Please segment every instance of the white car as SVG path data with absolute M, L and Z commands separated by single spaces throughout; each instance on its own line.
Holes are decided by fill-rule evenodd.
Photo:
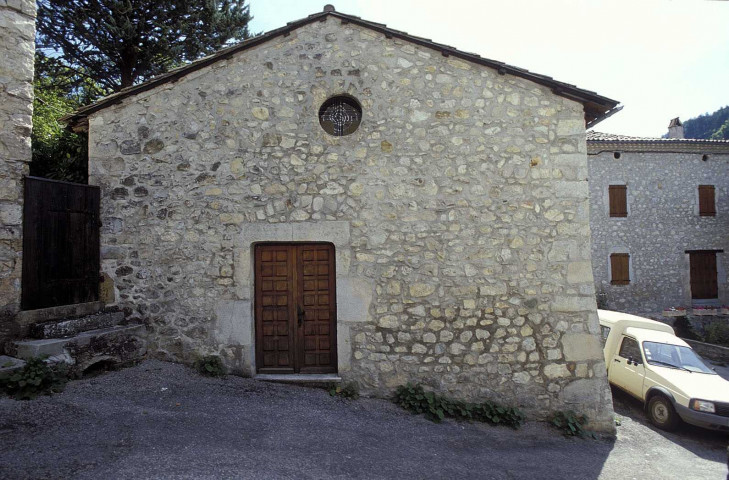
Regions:
M 672 328 L 663 323 L 623 313 L 603 310 L 598 311 L 604 345 L 604 354 L 610 383 L 642 401 L 649 419 L 657 427 L 669 431 L 675 429 L 682 420 L 687 423 L 710 429 L 729 431 L 729 381 L 724 380 L 699 357 L 686 342 L 675 336 Z

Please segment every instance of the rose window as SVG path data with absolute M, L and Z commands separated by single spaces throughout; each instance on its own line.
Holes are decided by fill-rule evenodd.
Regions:
M 319 113 L 320 123 L 323 129 L 332 136 L 343 136 L 348 135 L 356 131 L 361 122 L 362 114 L 362 110 L 358 103 L 350 97 L 339 96 L 328 99 L 320 108 Z

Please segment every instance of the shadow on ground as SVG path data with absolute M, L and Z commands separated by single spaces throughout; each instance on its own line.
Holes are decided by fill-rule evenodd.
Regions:
M 616 388 L 611 387 L 613 395 L 614 409 L 620 419 L 628 418 L 654 433 L 702 458 L 713 461 L 718 459 L 721 461 L 726 455 L 727 442 L 729 441 L 729 433 L 705 429 L 684 423 L 674 432 L 667 432 L 659 429 L 652 425 L 645 414 L 642 402 Z
M 447 422 L 438 425 L 407 413 L 387 401 L 374 399 L 346 400 L 330 397 L 325 391 L 265 383 L 240 377 L 202 378 L 184 366 L 148 360 L 139 366 L 71 383 L 64 393 L 30 402 L 0 398 L 0 479 L 48 478 L 111 479 L 142 478 L 251 478 L 381 479 L 389 478 L 576 479 L 673 478 L 665 472 L 686 472 L 682 479 L 723 478 L 726 474 L 723 457 L 714 444 L 706 445 L 711 454 L 694 454 L 700 447 L 681 448 L 627 415 L 616 440 L 587 440 L 565 439 L 544 423 L 531 422 L 518 431 L 478 424 Z M 649 458 L 640 445 L 653 445 Z

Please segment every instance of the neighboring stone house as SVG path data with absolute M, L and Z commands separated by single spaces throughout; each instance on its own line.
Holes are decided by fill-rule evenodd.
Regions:
M 588 163 L 591 201 L 590 214 L 593 271 L 599 304 L 605 308 L 636 313 L 657 313 L 666 308 L 697 305 L 720 305 L 729 302 L 729 171 L 729 141 L 689 139 L 683 139 L 683 128 L 677 118 L 669 126 L 669 138 L 644 138 L 588 132 Z
M 20 307 L 22 258 L 23 177 L 28 174 L 28 165 L 31 160 L 31 133 L 33 102 L 34 44 L 36 5 L 34 0 L 20 0 L 12 1 L 0 0 L 0 289 L 0 340 L 7 336 L 12 324 L 12 320 Z
M 522 406 L 536 416 L 567 407 L 587 413 L 600 427 L 611 428 L 611 402 L 600 345 L 590 254 L 585 123 L 597 123 L 617 102 L 561 82 L 327 9 L 86 107 L 67 119 L 72 129 L 88 130 L 90 183 L 102 187 L 102 266 L 115 286 L 116 301 L 129 318 L 149 323 L 151 351 L 170 360 L 189 361 L 202 354 L 220 354 L 231 371 L 244 375 L 313 373 L 336 374 L 371 393 L 384 394 L 411 380 L 460 398 L 491 399 Z

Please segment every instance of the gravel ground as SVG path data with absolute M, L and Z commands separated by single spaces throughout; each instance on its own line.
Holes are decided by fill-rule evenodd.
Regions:
M 388 401 L 373 399 L 350 401 L 331 397 L 323 390 L 265 383 L 233 376 L 221 380 L 202 377 L 184 366 L 148 360 L 138 366 L 70 383 L 64 393 L 26 403 L 0 398 L 0 479 L 50 478 L 109 479 L 150 478 L 178 479 L 189 478 L 305 478 L 318 479 L 351 478 L 608 479 L 724 479 L 726 475 L 726 435 L 689 428 L 675 434 L 660 433 L 647 425 L 637 403 L 616 393 L 616 410 L 623 420 L 616 439 L 587 440 L 565 439 L 545 424 L 531 421 L 518 431 L 485 425 L 450 422 L 436 424 L 405 412 Z

